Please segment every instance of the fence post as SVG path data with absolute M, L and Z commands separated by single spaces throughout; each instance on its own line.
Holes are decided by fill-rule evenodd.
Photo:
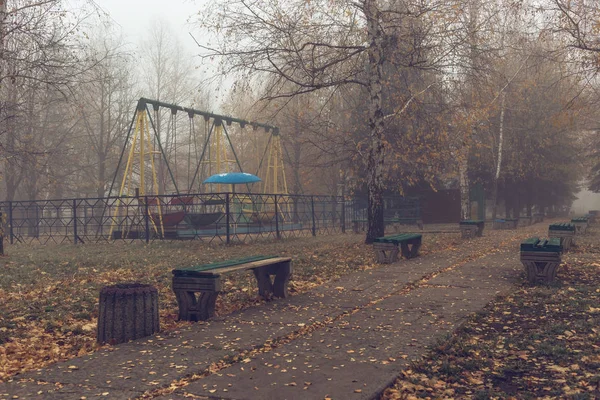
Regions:
M 73 199 L 73 205 L 72 203 L 73 211 L 72 209 L 73 222 L 74 242 L 75 245 L 77 245 L 78 241 L 77 221 L 77 208 L 76 199 Z
M 9 214 L 9 228 L 10 244 L 14 244 L 14 240 L 13 221 L 13 208 L 12 201 L 10 201 L 8 202 L 9 206 L 9 210 L 8 208 Z
M 149 212 L 148 197 L 144 195 L 144 199 L 145 227 L 145 237 L 146 243 L 149 243 L 150 230 L 149 223 Z
M 225 193 L 226 199 L 226 203 L 225 207 L 226 215 L 226 243 L 229 244 L 230 242 L 230 198 L 229 193 Z
M 343 195 L 341 201 L 342 199 L 341 218 L 341 229 L 342 233 L 345 233 L 346 231 L 346 216 L 345 203 L 345 199 Z
M 315 236 L 316 236 L 316 230 L 315 213 L 314 200 L 314 196 L 311 196 L 311 205 L 312 223 L 312 235 Z
M 278 203 L 278 199 L 277 194 L 274 194 L 274 198 L 275 214 L 276 234 L 277 239 L 280 239 L 279 222 Z

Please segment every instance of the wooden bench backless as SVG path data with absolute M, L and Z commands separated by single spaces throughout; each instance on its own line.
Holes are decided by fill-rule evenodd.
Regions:
M 462 238 L 471 238 L 476 236 L 479 237 L 483 236 L 483 232 L 485 225 L 485 220 L 464 220 L 459 222 L 459 226 L 461 233 Z
M 375 250 L 378 263 L 392 263 L 397 261 L 399 250 L 401 250 L 401 255 L 408 259 L 418 256 L 418 251 L 421 245 L 422 235 L 420 234 L 408 234 L 403 234 L 391 235 L 374 239 L 373 248 Z
M 526 271 L 527 277 L 530 283 L 535 283 L 536 281 L 551 282 L 555 279 L 557 269 L 561 262 L 561 254 L 562 248 L 560 244 L 560 239 L 556 238 L 544 239 L 540 239 L 536 237 L 532 237 L 522 242 L 520 246 L 520 259 Z
M 562 247 L 565 251 L 569 249 L 574 243 L 573 242 L 576 228 L 574 224 L 568 223 L 557 223 L 549 225 L 548 236 L 550 238 L 559 238 Z
M 585 233 L 588 227 L 588 218 L 584 216 L 585 217 L 581 217 L 573 218 L 571 221 L 572 224 L 575 225 L 577 234 L 581 234 Z
M 179 319 L 195 321 L 208 319 L 214 316 L 216 300 L 219 293 L 222 289 L 221 280 L 221 275 L 235 271 L 252 270 L 257 280 L 259 295 L 267 299 L 273 296 L 284 298 L 288 296 L 287 288 L 292 269 L 290 257 L 263 256 L 255 256 L 246 258 L 226 261 L 173 270 L 173 290 L 176 296 L 179 307 Z M 200 293 L 199 298 L 196 297 L 196 293 Z M 274 275 L 274 282 L 270 279 Z

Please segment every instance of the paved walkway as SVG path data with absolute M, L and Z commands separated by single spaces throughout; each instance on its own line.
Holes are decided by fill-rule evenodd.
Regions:
M 493 231 L 494 242 L 487 237 L 464 241 L 458 247 L 362 272 L 352 273 L 305 294 L 251 308 L 179 331 L 162 333 L 145 340 L 124 344 L 83 357 L 15 377 L 13 381 L 0 385 L 0 398 L 43 399 L 91 399 L 95 398 L 128 399 L 146 396 L 163 400 L 199 398 L 254 399 L 371 399 L 378 396 L 411 361 L 423 355 L 432 344 L 452 331 L 471 314 L 481 309 L 499 294 L 508 292 L 519 279 L 522 269 L 518 256 L 518 241 L 532 235 L 546 235 L 548 222 L 513 231 Z

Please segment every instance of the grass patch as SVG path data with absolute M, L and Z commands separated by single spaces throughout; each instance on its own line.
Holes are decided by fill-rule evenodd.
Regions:
M 305 292 L 328 281 L 349 273 L 377 267 L 371 247 L 364 244 L 364 235 L 330 235 L 230 245 L 210 244 L 199 241 L 139 243 L 113 243 L 77 245 L 22 245 L 8 246 L 6 257 L 0 258 L 0 381 L 15 374 L 98 350 L 95 341 L 99 292 L 102 287 L 118 283 L 135 281 L 153 285 L 159 290 L 161 330 L 172 330 L 190 323 L 177 321 L 177 303 L 171 288 L 171 269 L 263 254 L 272 254 L 293 257 L 294 271 L 289 287 L 291 295 Z M 217 304 L 217 314 L 223 315 L 263 302 L 258 296 L 254 276 L 250 273 L 234 273 L 226 276 Z M 460 243 L 459 234 L 424 234 L 422 253 L 441 250 Z

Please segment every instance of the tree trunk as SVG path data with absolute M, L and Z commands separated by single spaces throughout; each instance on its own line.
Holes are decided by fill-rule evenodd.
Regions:
M 367 23 L 367 31 L 369 42 L 368 56 L 369 60 L 367 69 L 368 79 L 369 111 L 369 143 L 367 159 L 368 219 L 368 227 L 365 243 L 370 244 L 376 238 L 384 235 L 383 207 L 383 183 L 384 149 L 383 135 L 384 131 L 384 116 L 382 106 L 383 47 L 383 33 L 381 29 L 378 5 L 376 0 L 364 0 L 364 10 Z
M 466 220 L 470 219 L 471 214 L 470 191 L 470 186 L 468 172 L 468 154 L 463 154 L 459 161 L 459 181 L 461 204 L 461 219 Z M 468 148 L 465 146 L 462 150 L 463 153 L 468 153 Z
M 492 196 L 492 220 L 495 220 L 497 215 L 497 202 L 498 182 L 501 170 L 502 157 L 503 153 L 503 132 L 504 126 L 505 104 L 505 92 L 502 92 L 500 117 L 499 126 L 498 151 L 497 158 L 495 175 L 494 176 Z

